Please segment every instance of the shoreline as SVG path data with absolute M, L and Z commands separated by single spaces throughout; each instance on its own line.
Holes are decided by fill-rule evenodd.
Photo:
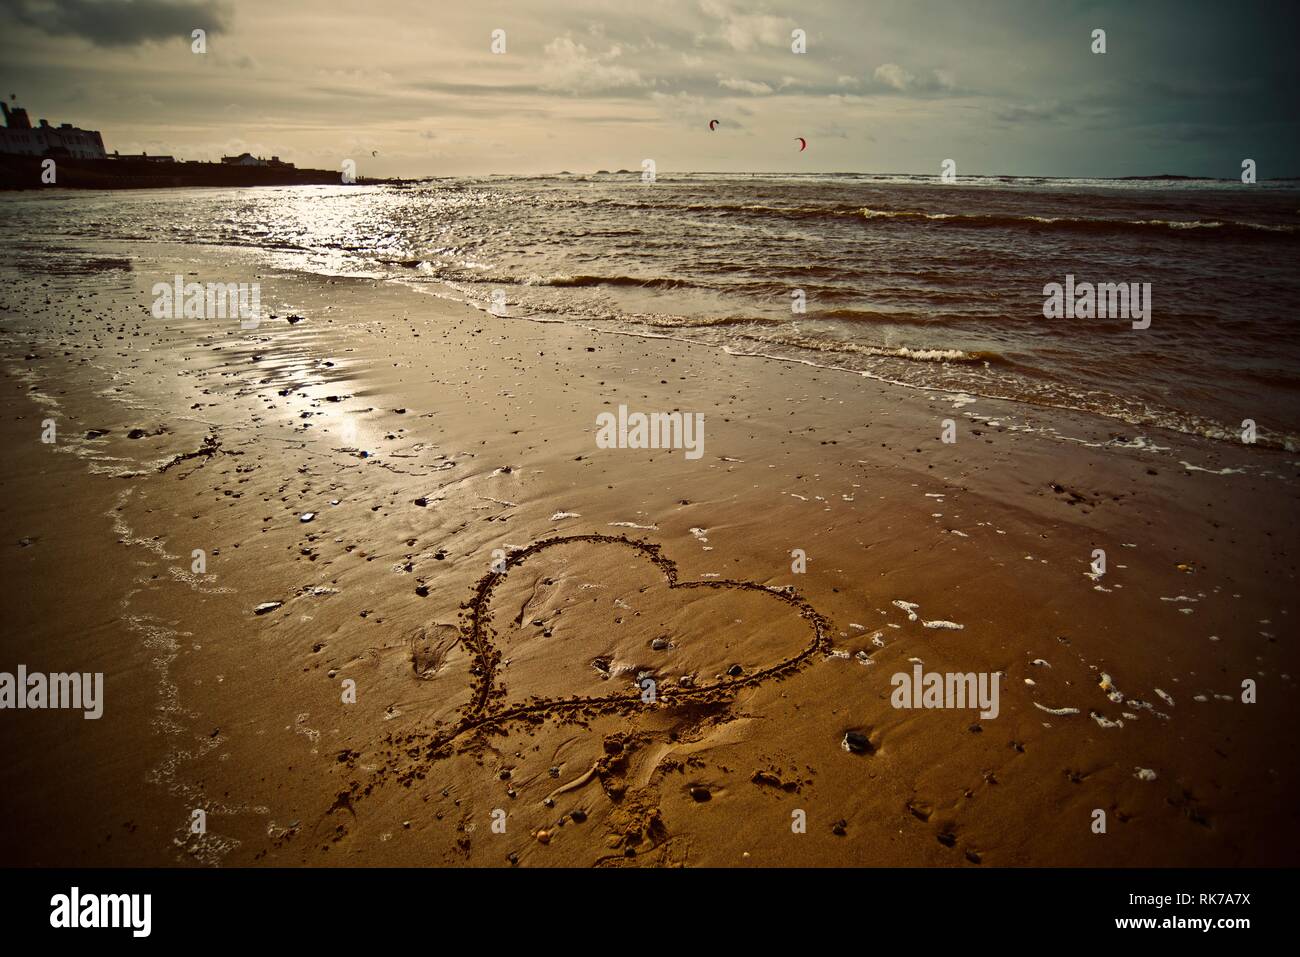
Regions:
M 124 834 L 112 842 L 28 847 L 35 819 L 15 814 L 0 847 L 15 862 L 108 863 L 125 843 L 142 863 L 771 864 L 1255 864 L 1292 862 L 1294 758 L 1270 747 L 1294 720 L 1294 653 L 1274 640 L 1294 612 L 1295 562 L 1273 530 L 1295 523 L 1292 484 L 1258 473 L 1202 475 L 1157 452 L 1083 446 L 1108 431 L 1079 412 L 1051 416 L 1084 436 L 1057 440 L 1007 427 L 1005 401 L 960 400 L 771 358 L 742 362 L 677 339 L 494 316 L 392 283 L 279 272 L 225 248 L 120 243 L 132 271 L 49 277 L 61 300 L 27 276 L 2 294 L 6 378 L 25 369 L 58 404 L 70 501 L 105 502 L 117 535 L 85 535 L 80 509 L 48 505 L 34 546 L 6 545 L 6 572 L 41 592 L 62 548 L 114 573 L 86 611 L 105 616 L 115 594 L 131 627 L 99 638 L 127 654 L 161 641 L 167 676 L 106 666 L 110 767 L 92 772 L 101 793 L 127 794 L 159 767 L 168 772 L 146 785 L 149 829 L 126 830 L 120 805 L 77 825 Z M 500 550 L 595 534 L 653 543 L 687 580 L 789 587 L 830 623 L 831 649 L 792 674 L 641 711 L 587 706 L 476 737 L 444 756 L 436 745 L 491 667 L 490 707 L 622 687 L 648 666 L 666 678 L 761 670 L 804 644 L 800 623 L 771 618 L 743 589 L 682 604 L 649 565 L 614 563 L 576 541 L 533 554 L 502 579 L 490 657 L 467 644 L 464 606 Z M 233 323 L 150 319 L 147 290 L 173 272 L 261 276 L 271 320 L 250 335 Z M 1001 715 L 984 723 L 962 711 L 900 711 L 889 706 L 889 675 L 912 670 L 915 657 L 928 669 L 1003 673 Z M 634 409 L 704 411 L 708 439 L 699 462 L 672 451 L 596 448 L 596 416 L 623 403 Z M 3 473 L 11 528 L 44 498 L 49 447 L 18 437 L 42 416 L 12 387 L 4 416 L 14 434 Z M 21 797 L 34 781 L 68 780 L 67 752 L 47 750 L 65 715 L 25 715 L 24 778 L 9 772 L 0 785 Z M 44 617 L 28 621 L 34 648 L 77 651 L 52 593 Z M 1288 456 L 1188 439 L 1206 469 Z M 113 721 L 118 703 L 139 693 L 153 703 L 147 743 Z M 1141 823 L 1107 839 L 1088 830 L 1096 806 Z M 1252 674 L 1264 689 L 1256 706 L 1216 701 Z M 211 806 L 206 839 L 186 837 L 185 804 Z M 1121 692 L 1168 715 L 1115 703 L 1099 686 L 1104 673 Z M 786 846 L 791 809 L 807 810 L 808 833 Z M 159 464 L 201 449 L 210 434 L 220 446 L 163 473 Z M 1095 547 L 1111 556 L 1100 582 L 1087 577 Z M 867 735 L 869 755 L 841 749 L 847 731 Z M 357 703 L 340 705 L 338 678 L 356 680 Z M 208 553 L 207 573 L 187 571 L 193 546 Z M 356 419 L 357 444 L 338 441 L 344 415 Z M 939 443 L 942 419 L 955 420 L 957 443 Z M 790 573 L 794 548 L 807 552 L 807 573 Z M 496 808 L 507 812 L 506 834 L 490 830 Z M 737 834 L 723 805 L 753 823 Z

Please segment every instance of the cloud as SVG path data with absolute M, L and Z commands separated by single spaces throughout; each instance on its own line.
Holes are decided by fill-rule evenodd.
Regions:
M 677 125 L 695 127 L 705 124 L 714 117 L 715 106 L 698 97 L 685 93 L 667 94 L 655 91 L 650 94 L 650 101 L 660 112 L 663 117 Z
M 828 124 L 814 129 L 814 134 L 819 139 L 826 139 L 830 138 L 841 139 L 849 139 L 849 132 L 843 127 L 837 124 Z
M 6 17 L 51 35 L 78 37 L 100 47 L 120 47 L 167 40 L 183 40 L 188 46 L 192 29 L 204 28 L 210 36 L 225 31 L 229 23 L 227 4 L 222 0 L 63 0 L 54 4 L 40 0 L 0 0 L 0 9 Z
M 720 36 L 724 43 L 736 51 L 749 51 L 761 46 L 787 46 L 791 41 L 791 32 L 795 25 L 791 19 L 771 15 L 738 12 L 728 0 L 702 0 L 700 7 L 705 14 L 721 23 Z
M 951 72 L 943 69 L 935 69 L 919 76 L 897 63 L 886 63 L 877 66 L 873 73 L 873 79 L 878 90 L 911 93 L 939 93 L 955 91 L 955 84 Z M 845 78 L 840 77 L 842 86 Z
M 873 76 L 879 82 L 898 91 L 906 91 L 915 81 L 917 77 L 897 64 L 891 63 L 879 65 L 875 70 Z
M 612 62 L 622 54 L 622 48 L 616 45 L 603 54 L 589 52 L 586 46 L 567 37 L 558 37 L 544 47 L 548 59 L 543 71 L 542 88 L 577 93 L 588 93 L 602 90 L 639 87 L 646 84 L 636 69 Z
M 737 92 L 747 93 L 753 95 L 767 95 L 773 92 L 772 88 L 766 83 L 758 82 L 735 78 L 719 78 L 719 85 L 723 88 Z
M 1020 104 L 1010 104 L 997 109 L 994 114 L 997 119 L 1006 123 L 1033 123 L 1059 120 L 1065 117 L 1076 115 L 1077 111 L 1074 107 L 1056 100 L 1045 103 L 1024 105 Z

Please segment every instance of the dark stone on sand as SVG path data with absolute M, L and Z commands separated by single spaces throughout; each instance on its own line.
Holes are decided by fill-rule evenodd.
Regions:
M 651 646 L 653 650 L 659 651 L 666 650 L 669 646 L 668 640 L 663 638 L 657 638 L 652 641 Z
M 874 749 L 867 735 L 863 733 L 855 731 L 847 731 L 842 741 L 842 747 L 852 753 L 872 753 Z
M 147 434 L 145 430 L 138 428 L 134 428 L 128 432 L 128 439 L 139 439 L 143 437 Z
M 832 832 L 838 836 L 845 836 L 847 832 L 847 820 L 841 819 L 832 826 Z
M 427 497 L 422 496 L 414 500 L 414 505 L 421 507 L 426 507 L 428 503 Z
M 697 802 L 706 802 L 711 800 L 712 795 L 708 788 L 696 785 L 691 787 L 689 792 L 692 798 Z
M 254 610 L 256 615 L 263 615 L 275 610 L 282 606 L 283 602 L 279 601 L 273 601 L 260 604 Z
M 928 822 L 933 814 L 933 808 L 928 804 L 924 802 L 914 801 L 909 801 L 906 806 L 909 812 L 919 820 Z
M 97 438 L 109 434 L 110 430 L 102 429 L 91 429 L 86 432 L 85 437 L 88 440 Z
M 415 590 L 416 594 L 421 597 L 427 597 L 429 594 L 429 587 L 424 584 L 416 586 Z
M 570 814 L 570 816 L 575 823 L 583 823 L 587 818 L 586 812 L 580 809 L 575 809 Z
M 743 668 L 738 664 L 733 664 L 727 671 L 727 675 L 734 677 L 739 676 L 743 674 Z

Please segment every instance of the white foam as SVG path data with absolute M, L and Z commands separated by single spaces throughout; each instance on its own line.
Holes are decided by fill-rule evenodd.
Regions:
M 1196 471 L 1216 475 L 1221 475 L 1244 474 L 1244 470 L 1240 469 L 1225 468 L 1217 470 L 1205 468 L 1193 465 L 1185 461 L 1180 460 L 1180 464 L 1185 467 L 1188 471 Z
M 915 613 L 915 609 L 919 608 L 918 604 L 909 602 L 902 600 L 893 600 L 892 604 L 896 607 L 906 612 L 910 621 L 917 621 L 919 616 Z
M 1054 708 L 1050 708 L 1033 701 L 1034 706 L 1039 709 L 1050 714 L 1058 716 L 1075 715 L 1080 713 L 1079 709 L 1070 707 Z

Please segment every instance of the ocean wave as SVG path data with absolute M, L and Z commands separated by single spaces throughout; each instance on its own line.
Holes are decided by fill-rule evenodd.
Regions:
M 652 210 L 665 213 L 679 212 L 711 214 L 757 215 L 797 219 L 831 219 L 860 218 L 865 220 L 908 221 L 968 228 L 1016 228 L 1047 231 L 1062 230 L 1081 232 L 1160 232 L 1194 234 L 1198 232 L 1287 240 L 1300 238 L 1300 225 L 1283 223 L 1265 223 L 1231 220 L 1126 219 L 1095 217 L 1052 216 L 991 212 L 969 213 L 949 213 L 907 209 L 879 209 L 857 205 L 828 204 L 814 205 L 791 205 L 707 203 L 674 204 L 670 203 L 613 202 L 608 205 L 635 210 Z
M 784 320 L 751 316 L 691 316 L 648 314 L 635 314 L 624 317 L 620 315 L 614 318 L 624 319 L 659 328 L 677 328 L 681 329 L 702 328 L 717 328 L 749 325 L 775 326 L 784 324 Z
M 835 307 L 808 312 L 807 318 L 814 320 L 838 320 L 843 322 L 930 327 L 938 327 L 960 322 L 983 322 L 989 319 L 988 315 L 979 314 L 957 315 L 934 312 L 921 313 L 877 310 L 847 307 Z M 967 304 L 968 299 L 939 292 L 930 292 L 931 298 Z
M 1263 236 L 1297 238 L 1297 227 L 1293 225 L 1224 221 L 1141 219 L 1133 220 L 1081 217 L 1048 216 L 987 213 L 934 213 L 910 210 L 881 210 L 862 207 L 857 211 L 865 220 L 912 220 L 970 228 L 1016 228 L 1094 232 L 1138 232 L 1161 231 L 1172 233 L 1216 230 L 1220 234 L 1229 233 L 1239 236 Z
M 671 289 L 698 287 L 698 283 L 679 277 L 643 277 L 616 275 L 578 275 L 559 274 L 548 276 L 529 275 L 521 283 L 527 286 L 581 287 L 618 286 Z
M 983 364 L 1003 361 L 1000 355 L 987 351 L 972 352 L 954 348 L 930 347 L 891 346 L 831 339 L 784 331 L 756 340 L 766 346 L 786 346 L 815 352 L 844 354 L 927 363 Z

